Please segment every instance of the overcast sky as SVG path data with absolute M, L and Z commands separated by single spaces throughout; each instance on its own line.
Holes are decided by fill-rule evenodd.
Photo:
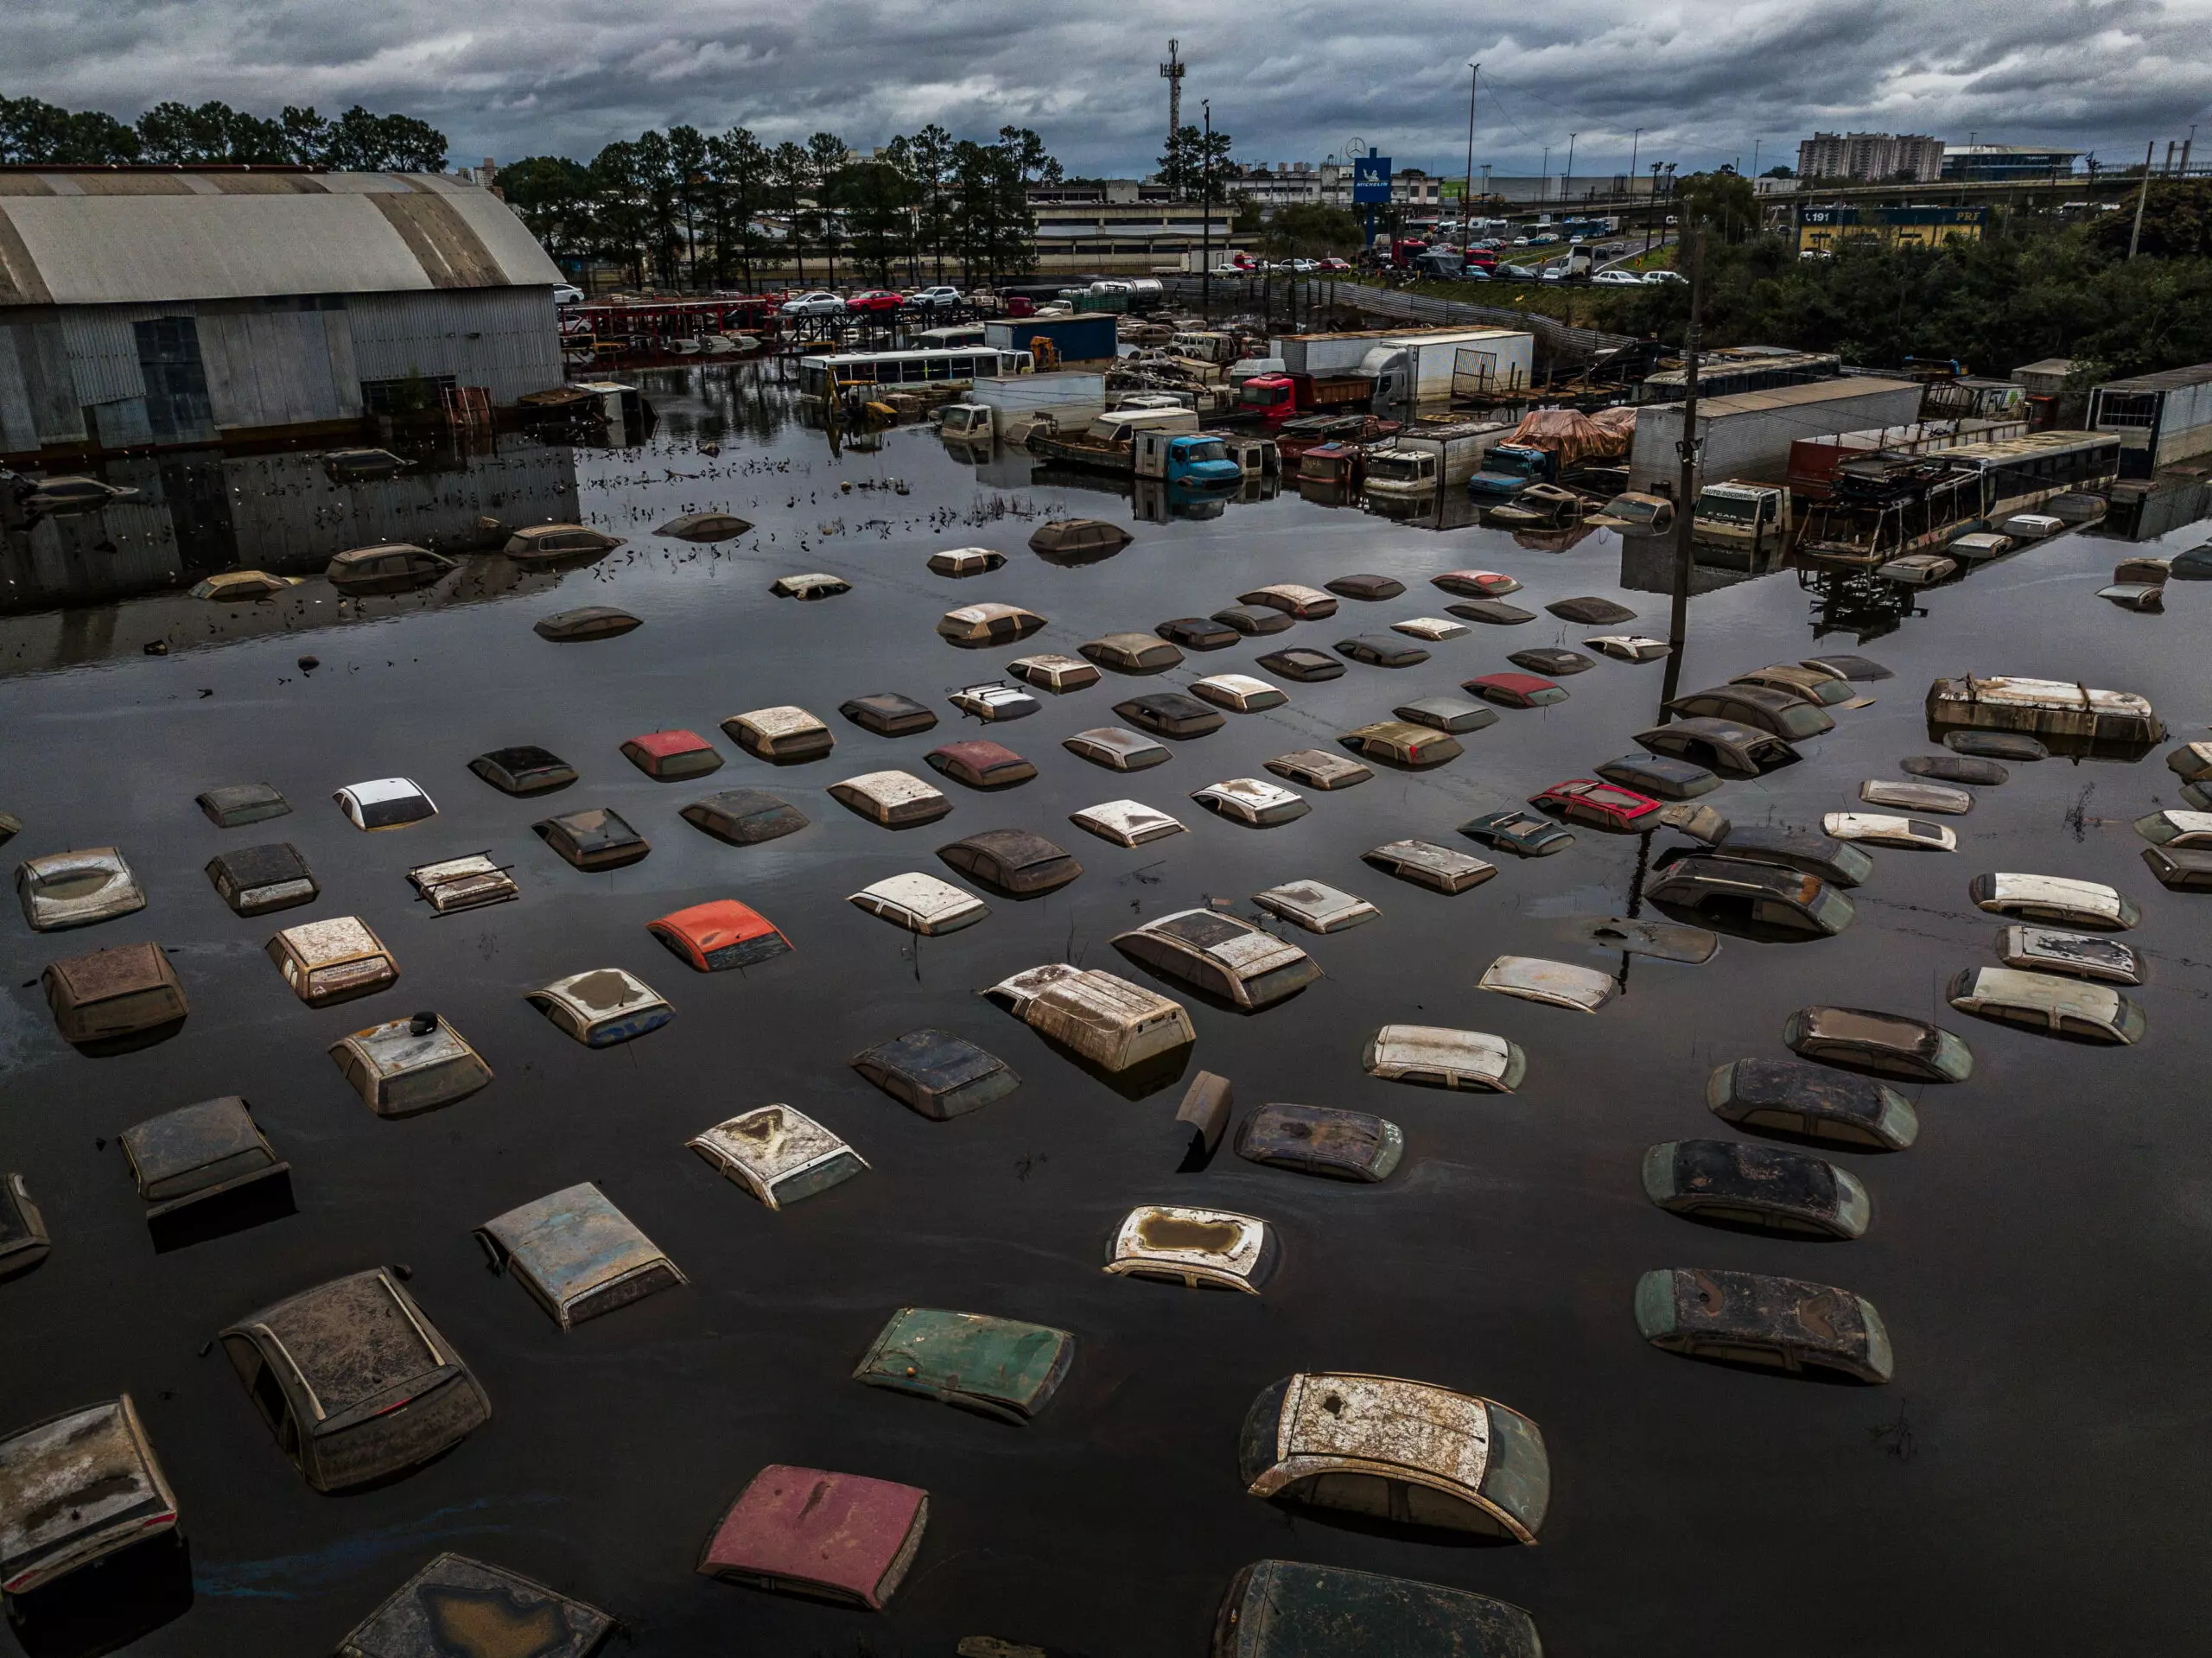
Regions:
M 0 92 L 132 117 L 152 100 L 219 98 L 260 113 L 308 102 L 330 115 L 351 103 L 427 118 L 450 137 L 454 163 L 552 151 L 582 157 L 651 125 L 748 126 L 771 141 L 828 128 L 861 149 L 935 119 L 961 135 L 988 136 L 1006 122 L 1034 127 L 1072 173 L 1124 174 L 1154 168 L 1166 125 L 1166 86 L 1157 71 L 1172 33 L 1189 63 L 1183 112 L 1195 123 L 1204 98 L 1245 161 L 1320 160 L 1359 137 L 1402 164 L 1458 172 L 1465 163 L 1469 61 L 1483 63 L 1473 159 L 1503 174 L 1563 171 L 1572 133 L 1577 175 L 1588 176 L 1667 159 L 1687 173 L 1724 162 L 1794 162 L 1796 141 L 1816 128 L 1930 132 L 1949 142 L 2060 143 L 2120 163 L 2202 122 L 2212 149 L 2212 0 L 1782 0 L 1690 8 L 1630 0 L 1549 0 L 1537 6 L 1478 7 L 1460 0 L 1187 6 L 1135 0 L 48 0 L 10 8 Z

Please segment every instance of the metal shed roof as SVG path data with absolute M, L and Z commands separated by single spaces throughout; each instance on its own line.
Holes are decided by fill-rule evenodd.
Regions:
M 1842 401 L 1879 393 L 1916 390 L 1910 383 L 1873 377 L 1847 377 L 1700 399 L 1699 412 L 1700 422 L 1729 416 Z
M 2177 390 L 2202 384 L 2212 383 L 2212 364 L 2202 364 L 2106 382 L 2097 389 L 2101 391 L 2138 392 Z
M 0 173 L 0 305 L 136 303 L 318 294 L 558 284 L 563 276 L 512 210 L 486 190 L 435 175 L 131 171 L 105 173 Z

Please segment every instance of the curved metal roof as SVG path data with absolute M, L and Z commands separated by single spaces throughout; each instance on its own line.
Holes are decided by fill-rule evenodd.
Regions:
M 564 278 L 522 222 L 491 192 L 437 175 L 128 169 L 108 172 L 0 172 L 0 305 L 137 303 L 320 294 L 558 284 Z

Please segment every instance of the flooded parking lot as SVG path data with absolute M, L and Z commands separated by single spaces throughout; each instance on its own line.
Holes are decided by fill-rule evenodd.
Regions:
M 1544 604 L 1597 595 L 1665 633 L 1667 562 L 1600 531 L 1550 548 L 1453 521 L 1441 530 L 1275 494 L 1201 517 L 903 429 L 833 444 L 749 367 L 645 374 L 659 426 L 642 446 L 425 453 L 397 480 L 341 485 L 296 455 L 114 465 L 137 499 L 10 531 L 0 605 L 0 808 L 23 820 L 17 855 L 117 846 L 148 893 L 137 912 L 68 934 L 0 926 L 0 1167 L 25 1176 L 55 1243 L 43 1266 L 0 1286 L 7 1427 L 129 1391 L 178 1498 L 191 1586 L 17 1630 L 31 1652 L 133 1652 L 326 1651 L 433 1553 L 451 1548 L 519 1571 L 620 1617 L 638 1653 L 946 1654 L 969 1634 L 1093 1655 L 1200 1653 L 1232 1574 L 1274 1556 L 1474 1589 L 1529 1608 L 1554 1653 L 1784 1648 L 1810 1655 L 2185 1649 L 2206 1614 L 2195 1560 L 2212 1161 L 2196 1119 L 2212 899 L 2159 888 L 2131 820 L 2183 803 L 2160 762 L 2048 759 L 1978 791 L 1952 854 L 1878 849 L 1846 931 L 1804 943 L 1727 937 L 1702 966 L 1597 949 L 1588 923 L 1637 912 L 1651 857 L 1681 838 L 1597 833 L 1453 897 L 1389 877 L 1360 854 L 1405 837 L 1478 851 L 1453 829 L 1618 756 L 1658 717 L 1664 666 L 1599 660 L 1553 706 L 1504 712 L 1448 765 L 1307 796 L 1310 813 L 1266 830 L 1208 815 L 1189 796 L 1508 664 L 1507 652 L 1580 641 Z M 1930 745 L 1922 698 L 1936 677 L 2013 672 L 2143 693 L 2181 742 L 2205 733 L 2208 584 L 2174 584 L 2160 616 L 2096 601 L 2118 558 L 2200 539 L 2185 525 L 2145 545 L 2075 532 L 1897 600 L 1802 588 L 1794 572 L 1714 583 L 1694 600 L 1681 689 L 1839 649 L 1893 669 L 1793 766 L 1705 797 L 1736 823 L 1814 826 Z M 1863 1238 L 1817 1243 L 1699 1226 L 1647 1201 L 1638 1168 L 1655 1141 L 1736 1135 L 1704 1106 L 1715 1065 L 1784 1056 L 1784 1020 L 1813 1002 L 1936 1018 L 1974 1050 L 1965 1084 L 1906 1085 L 1923 1131 L 1903 1153 L 1833 1153 L 1872 1197 Z M 1376 1371 L 1491 1397 L 1539 1425 L 1554 1480 L 1540 1547 L 1481 1547 L 1263 1502 L 1238 1478 L 1237 1426 L 1262 1389 L 1296 1370 Z M 354 1495 L 320 1495 L 286 1462 L 213 1337 L 258 1307 L 377 1265 L 392 1266 L 489 1394 L 491 1421 L 428 1467 Z M 1993 870 L 2108 881 L 2140 904 L 2148 1035 L 2132 1048 L 2067 1044 L 1949 1011 L 1950 976 L 1996 961 L 1968 880 Z M 747 1480 L 779 1462 L 875 1477 L 930 1492 L 927 1534 L 887 1611 L 843 1610 L 697 1576 L 700 1547 Z M 1640 1274 L 1669 1266 L 1778 1274 L 1846 1286 L 1878 1306 L 1896 1352 L 1888 1387 L 1830 1386 L 1681 1361 L 1639 1340 L 1631 1302 Z M 945 700 L 1015 657 L 1217 611 L 1256 585 L 1389 575 L 1405 594 L 1062 696 L 987 733 Z M 1109 940 L 1141 922 L 1308 879 L 1366 898 L 1381 917 L 1325 937 L 1281 926 L 1325 975 L 1286 1002 L 1240 1014 L 1124 958 Z M 157 1252 L 118 1136 L 165 1109 L 235 1094 L 289 1166 L 296 1213 Z M 903 1305 L 993 1314 L 1071 1332 L 1073 1359 L 1049 1407 L 1018 1426 L 854 1381 L 878 1331 Z M 566 1331 L 487 1261 L 473 1228 L 592 1182 L 689 1280 Z M 1116 1088 L 976 993 L 1046 962 L 1106 969 L 1183 1002 L 1198 1032 L 1179 1071 Z M 1379 1185 L 1324 1182 L 1220 1153 L 1186 1173 L 1175 1108 L 1199 1069 L 1231 1079 L 1239 1118 L 1271 1102 L 1375 1112 L 1403 1130 L 1403 1161 Z M 845 899 L 985 829 L 1034 830 L 1081 860 L 1079 879 L 941 937 L 893 928 Z M 138 1052 L 87 1058 L 62 1042 L 37 984 L 48 961 L 140 940 L 164 946 L 192 1002 L 181 1032 Z M 1140 1204 L 1186 1204 L 1265 1218 L 1282 1255 L 1262 1296 L 1201 1293 L 1103 1271 L 1122 1218 Z M 466 1035 L 496 1079 L 455 1105 L 400 1121 L 372 1115 L 324 1051 L 346 1033 L 422 1009 Z M 1253 664 L 1443 610 L 1431 575 L 1471 567 L 1510 574 L 1536 620 L 1433 643 L 1427 663 L 1291 684 Z M 709 1127 L 770 1102 L 798 1107 L 869 1165 L 821 1194 L 771 1210 L 684 1146 Z M 1290 695 L 1125 776 L 1062 749 L 1122 700 L 1228 671 L 1262 674 Z M 947 1121 L 906 1110 L 848 1066 L 855 1053 L 924 1026 L 965 1037 L 1014 1067 L 1018 1089 Z M 1527 1053 L 1516 1093 L 1450 1094 L 1370 1077 L 1363 1047 L 1390 1022 L 1495 1032 Z M 263 951 L 278 925 L 354 913 L 376 930 L 399 979 L 358 1003 L 304 1006 Z M 662 1029 L 594 1051 L 524 1001 L 555 980 L 610 967 L 634 973 L 676 1009 Z M 741 971 L 696 975 L 645 931 L 656 917 L 721 898 L 759 910 L 793 948 Z M 202 870 L 217 854 L 275 839 L 301 849 L 322 895 L 275 921 L 231 914 Z M 464 566 L 418 594 L 346 600 L 315 575 L 334 551 L 386 538 L 438 544 Z M 1619 994 L 1592 1015 L 1476 989 L 1499 955 L 1548 957 L 1614 974 Z M 893 767 L 941 784 L 952 811 L 915 831 L 887 830 L 830 798 L 829 784 Z M 493 550 L 502 525 L 575 517 L 629 542 L 583 569 L 524 571 Z M 531 833 L 543 816 L 613 809 L 652 844 L 642 861 L 588 874 Z M 810 821 L 762 845 L 726 845 L 678 816 L 702 794 L 746 787 L 780 795 Z M 740 751 L 717 722 L 781 703 L 819 715 L 836 738 L 826 758 L 776 767 Z M 405 880 L 414 865 L 480 852 L 509 870 L 519 902 L 438 916 Z M 474 756 L 524 743 L 552 749 L 581 775 L 558 797 L 512 799 L 469 773 Z M 943 611 L 986 600 L 1028 606 L 1048 624 L 1019 647 L 958 651 L 934 632 Z M 985 793 L 928 772 L 925 751 L 980 735 L 1035 762 L 1033 780 Z M 389 776 L 414 778 L 438 815 L 389 834 L 355 830 L 331 792 Z M 1135 543 L 1103 562 L 1052 564 L 1027 550 L 1037 522 L 1059 513 L 1124 524 Z M 712 778 L 656 782 L 620 752 L 626 739 L 682 727 L 726 755 Z M 1071 813 L 1128 796 L 1179 816 L 1190 831 L 1126 850 L 1071 826 Z M 934 708 L 934 733 L 880 737 L 837 715 L 848 698 L 887 690 Z M 235 565 L 309 578 L 257 606 L 189 600 L 192 581 Z M 289 816 L 218 829 L 194 795 L 258 781 L 286 795 Z M 582 605 L 620 606 L 644 626 L 592 644 L 549 644 L 531 625 Z M 655 537 L 662 520 L 717 508 L 757 525 L 719 547 Z M 1006 552 L 1003 569 L 954 581 L 924 562 L 965 544 Z M 817 604 L 773 597 L 774 578 L 819 570 L 852 590 Z

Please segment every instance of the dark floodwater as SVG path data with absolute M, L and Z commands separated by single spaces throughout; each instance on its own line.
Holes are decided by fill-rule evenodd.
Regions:
M 1269 832 L 1209 818 L 1186 795 L 1586 629 L 1479 627 L 1406 672 L 1356 666 L 1124 778 L 1058 747 L 1122 696 L 1246 667 L 1262 645 L 1069 696 L 995 734 L 1039 764 L 1037 780 L 898 835 L 842 810 L 823 787 L 963 734 L 943 697 L 1017 652 L 956 653 L 931 629 L 951 605 L 1005 598 L 1052 619 L 1035 651 L 1216 608 L 1256 582 L 1387 571 L 1410 591 L 1268 642 L 1319 645 L 1442 607 L 1427 576 L 1471 564 L 1515 573 L 1531 602 L 1603 594 L 1664 632 L 1664 597 L 1631 584 L 1608 533 L 1552 554 L 1484 530 L 1425 530 L 1285 497 L 1150 524 L 1110 562 L 1053 569 L 1025 548 L 1038 510 L 1128 518 L 1147 503 L 1022 481 L 1026 462 L 963 467 L 918 429 L 839 456 L 732 370 L 646 377 L 664 419 L 646 448 L 429 457 L 414 481 L 339 491 L 296 458 L 160 468 L 163 496 L 226 510 L 111 509 L 108 538 L 48 524 L 8 542 L 0 806 L 25 820 L 16 854 L 118 844 L 151 894 L 140 914 L 65 936 L 0 923 L 0 1164 L 25 1174 L 56 1239 L 49 1261 L 0 1289 L 0 1428 L 130 1390 L 181 1501 L 194 1594 L 137 1653 L 321 1652 L 434 1552 L 455 1548 L 532 1574 L 625 1618 L 639 1653 L 942 1655 L 977 1632 L 1100 1655 L 1198 1654 L 1230 1575 L 1274 1554 L 1478 1589 L 1531 1608 L 1554 1653 L 2182 1652 L 2201 1640 L 2212 1184 L 2196 1027 L 2212 986 L 2211 901 L 2158 889 L 2128 821 L 2177 797 L 2159 762 L 2023 765 L 1960 820 L 1957 855 L 1881 852 L 1846 934 L 1811 944 L 1727 942 L 1703 968 L 1637 961 L 1623 996 L 1592 1017 L 1477 993 L 1475 979 L 1503 951 L 1619 965 L 1573 932 L 1630 903 L 1638 844 L 1596 834 L 1455 899 L 1394 882 L 1357 858 L 1383 840 L 1431 836 L 1621 753 L 1654 715 L 1662 669 L 1600 662 L 1552 709 L 1507 715 L 1439 772 L 1382 775 Z M 1652 1141 L 1726 1132 L 1702 1102 L 1712 1066 L 1780 1053 L 1785 1016 L 1813 1001 L 1930 1013 L 1950 973 L 1995 960 L 1967 880 L 1997 868 L 2107 880 L 2142 902 L 2148 1039 L 2119 1052 L 2069 1045 L 1948 1013 L 1978 1058 L 1967 1085 L 1922 1089 L 1923 1138 L 1902 1155 L 1848 1158 L 1875 1202 L 1864 1241 L 1823 1246 L 1700 1229 L 1646 1203 L 1637 1172 Z M 1345 1188 L 1240 1162 L 1179 1175 L 1168 1128 L 1181 1087 L 1128 1100 L 974 994 L 1011 971 L 1062 958 L 1143 977 L 1108 942 L 1138 918 L 1313 876 L 1375 900 L 1381 920 L 1306 944 L 1328 975 L 1291 1003 L 1243 1018 L 1185 997 L 1199 1034 L 1191 1063 L 1233 1078 L 1241 1112 L 1273 1099 L 1374 1110 L 1404 1126 L 1406 1163 L 1383 1185 Z M 1936 673 L 2014 671 L 2146 692 L 2182 740 L 2205 731 L 2208 585 L 2176 585 L 2163 618 L 2124 613 L 2092 597 L 2125 544 L 2074 534 L 1920 596 L 1918 611 L 1824 638 L 1897 670 L 1794 769 L 1711 797 L 1736 820 L 1812 823 L 1927 744 L 1920 697 Z M 1550 1446 L 1556 1494 L 1539 1548 L 1457 1548 L 1294 1517 L 1242 1492 L 1235 1439 L 1251 1396 L 1286 1372 L 1371 1369 L 1491 1394 L 1535 1419 Z M 414 1293 L 484 1381 L 493 1420 L 442 1461 L 370 1494 L 320 1496 L 286 1464 L 209 1337 L 271 1299 L 379 1261 L 410 1265 Z M 932 1493 L 927 1540 L 887 1615 L 846 1612 L 715 1584 L 691 1571 L 712 1522 L 761 1464 L 779 1460 L 910 1481 Z M 1897 1352 L 1887 1388 L 1823 1387 L 1688 1363 L 1645 1346 L 1630 1314 L 1637 1275 L 1669 1264 L 1768 1270 L 1846 1285 L 1879 1305 Z M 572 490 L 583 515 L 633 539 L 594 569 L 524 578 L 489 554 L 431 594 L 341 607 L 318 580 L 256 610 L 191 602 L 176 585 L 231 562 L 312 571 L 329 551 L 417 524 L 458 544 L 478 516 L 543 517 Z M 115 1135 L 160 1110 L 239 1092 L 294 1168 L 295 1217 L 156 1255 Z M 1041 1418 L 1018 1429 L 854 1383 L 851 1367 L 903 1303 L 1027 1318 L 1076 1332 L 1073 1374 Z M 515 1282 L 487 1274 L 470 1229 L 518 1204 L 593 1179 L 690 1274 L 690 1284 L 563 1335 Z M 200 872 L 216 851 L 276 838 L 302 848 L 325 891 L 298 918 L 358 912 L 397 951 L 401 983 L 359 1004 L 308 1010 L 261 953 L 276 922 L 232 917 Z M 950 937 L 918 942 L 842 901 L 963 832 L 1037 829 L 1080 856 L 1083 879 Z M 34 981 L 48 959 L 142 938 L 168 946 L 193 1000 L 181 1035 L 125 1058 L 83 1058 L 59 1041 Z M 1185 1292 L 1100 1272 L 1113 1226 L 1139 1201 L 1198 1201 L 1267 1217 L 1286 1259 L 1264 1299 Z M 499 1080 L 456 1107 L 405 1121 L 372 1116 L 322 1051 L 346 1031 L 434 1007 L 480 1046 Z M 771 1214 L 684 1149 L 687 1136 L 767 1101 L 793 1102 L 854 1142 L 870 1172 Z M 1021 1071 L 1016 1094 L 950 1123 L 918 1118 L 846 1068 L 855 1050 L 924 1025 L 970 1037 Z M 1700 595 L 1683 687 L 1812 651 L 1822 606 L 1786 572 Z M 1494 1030 L 1526 1047 L 1528 1081 L 1512 1097 L 1440 1094 L 1365 1077 L 1363 1042 L 1392 1020 Z M 601 1053 L 571 1043 L 521 999 L 554 977 L 612 964 L 638 971 L 679 1010 L 662 1032 Z M 652 917 L 732 895 L 781 924 L 797 953 L 745 974 L 695 976 L 645 935 Z M 439 920 L 411 899 L 407 866 L 486 848 L 514 866 L 522 902 Z M 753 785 L 798 803 L 811 828 L 748 850 L 694 832 L 677 809 L 710 789 Z M 533 819 L 613 805 L 654 842 L 641 865 L 588 877 L 536 841 Z M 739 753 L 715 722 L 782 702 L 810 707 L 836 729 L 830 759 L 776 770 Z M 467 772 L 473 754 L 518 742 L 553 747 L 583 778 L 550 804 L 503 797 Z M 442 815 L 394 835 L 358 834 L 328 801 L 340 784 L 397 773 L 420 780 Z M 616 752 L 625 737 L 671 725 L 709 734 L 730 759 L 704 783 L 655 785 Z M 1125 853 L 1068 825 L 1070 811 L 1126 795 L 1176 811 L 1191 834 Z M 848 696 L 889 689 L 939 708 L 936 735 L 878 739 L 836 716 Z M 224 832 L 194 808 L 202 787 L 259 779 L 286 792 L 292 816 Z M 531 622 L 584 602 L 624 605 L 646 626 L 612 643 L 550 645 Z M 710 505 L 758 519 L 758 531 L 719 553 L 653 538 L 653 523 Z M 804 607 L 768 594 L 773 576 L 818 569 L 849 576 L 850 595 Z M 931 549 L 998 545 L 1007 569 L 957 583 L 924 570 Z

